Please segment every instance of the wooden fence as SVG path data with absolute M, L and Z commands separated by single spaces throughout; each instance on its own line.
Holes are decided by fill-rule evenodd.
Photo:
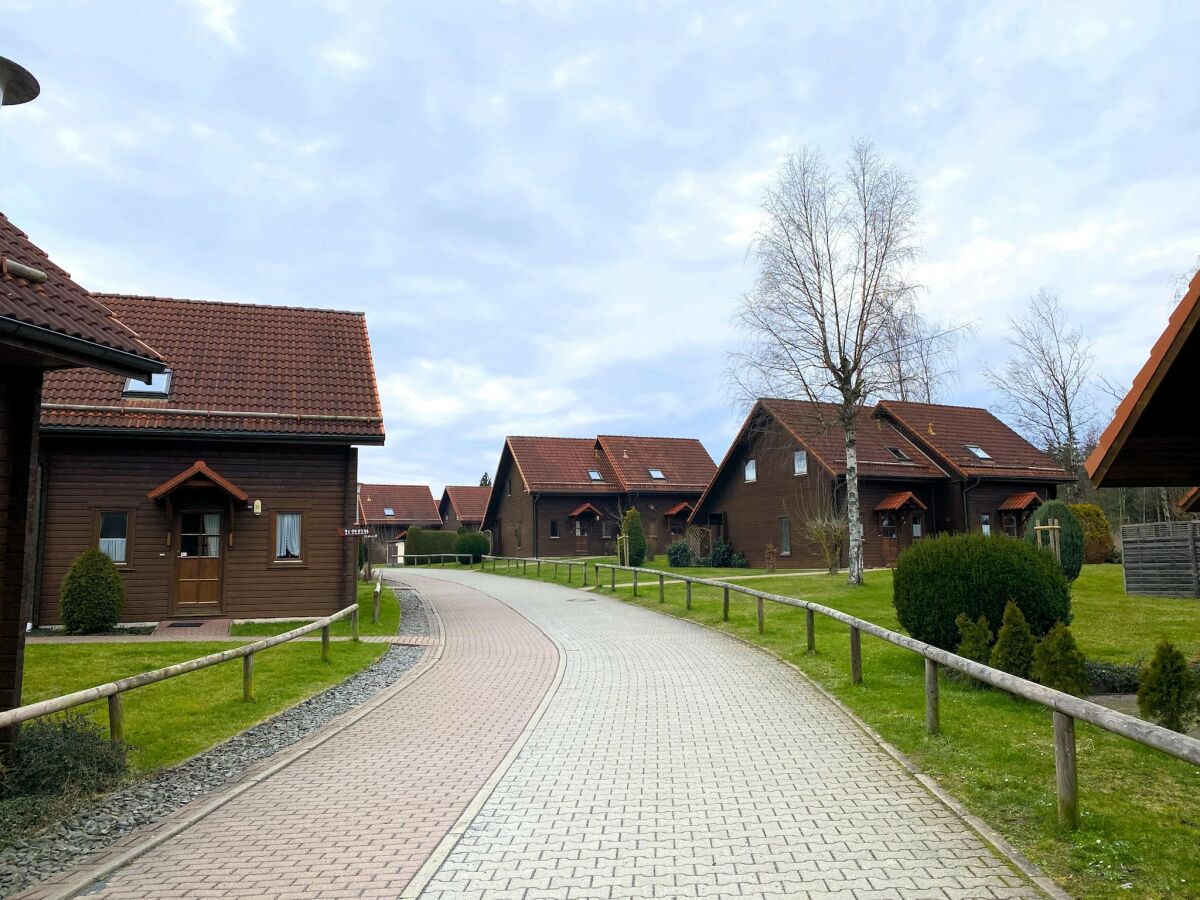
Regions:
M 1200 522 L 1183 521 L 1179 522 L 1126 525 L 1121 530 L 1125 591 L 1129 594 L 1189 597 L 1200 597 L 1200 566 L 1198 562 L 1198 544 L 1200 540 Z
M 279 635 L 217 653 L 24 706 L 0 712 L 0 731 L 8 727 L 85 704 L 107 698 L 110 736 L 112 740 L 124 742 L 124 716 L 121 695 L 125 692 L 239 658 L 243 660 L 243 698 L 247 703 L 255 699 L 253 675 L 255 654 L 318 630 L 321 630 L 321 660 L 328 663 L 330 657 L 330 626 L 335 622 L 347 619 L 351 621 L 352 638 L 356 643 L 359 639 L 358 604 Z
M 417 566 L 421 565 L 420 560 L 427 560 L 431 566 L 436 559 L 443 567 L 448 558 L 460 563 L 465 560 L 467 564 L 472 564 L 472 555 L 468 553 L 463 554 L 451 553 L 442 553 L 440 554 L 405 554 L 403 560 L 405 566 L 412 565 Z
M 588 586 L 588 566 L 593 564 L 590 560 L 546 559 L 496 556 L 486 555 L 482 559 L 481 570 L 486 570 L 487 562 L 492 561 L 492 572 L 498 571 L 497 566 L 500 561 L 506 562 L 505 571 L 510 573 L 514 565 L 519 569 L 522 575 L 528 575 L 528 563 L 535 563 L 535 575 L 540 578 L 542 573 L 542 566 L 552 567 L 553 577 L 557 580 L 560 566 L 565 567 L 567 574 L 567 583 L 573 583 L 575 567 L 579 567 L 581 571 L 581 586 Z
M 851 683 L 863 683 L 861 636 L 865 633 L 924 657 L 925 727 L 931 735 L 941 730 L 938 682 L 939 667 L 945 667 L 1052 710 L 1058 811 L 1059 820 L 1065 827 L 1078 828 L 1078 805 L 1075 721 L 1080 720 L 1195 765 L 1200 765 L 1200 740 L 1182 734 L 1010 674 L 815 602 L 759 591 L 739 584 L 640 567 L 631 567 L 594 562 L 594 586 L 603 588 L 600 569 L 610 570 L 609 587 L 615 590 L 617 571 L 631 572 L 633 592 L 637 596 L 640 574 L 656 579 L 659 603 L 665 601 L 665 581 L 685 583 L 685 607 L 691 609 L 693 586 L 710 587 L 722 591 L 722 619 L 729 622 L 730 594 L 744 595 L 755 600 L 758 633 L 766 632 L 766 602 L 806 609 L 806 645 L 809 653 L 816 653 L 815 615 L 820 615 L 849 626 Z M 485 556 L 485 561 L 492 560 L 494 572 L 498 561 L 519 562 L 524 570 L 536 560 Z

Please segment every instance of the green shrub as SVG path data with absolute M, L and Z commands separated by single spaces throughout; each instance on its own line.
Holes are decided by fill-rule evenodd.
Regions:
M 730 555 L 728 565 L 732 568 L 748 568 L 748 561 L 744 555 L 739 551 L 734 550 Z
M 74 561 L 63 580 L 61 588 L 61 614 L 65 630 L 72 634 L 88 634 L 111 630 L 119 621 L 124 599 L 124 583 L 112 559 L 98 549 L 88 549 Z
M 453 551 L 457 554 L 470 554 L 472 563 L 479 563 L 483 556 L 490 551 L 490 542 L 485 534 L 467 531 L 457 535 Z
M 1087 696 L 1089 681 L 1084 655 L 1079 650 L 1074 636 L 1066 625 L 1058 622 L 1034 648 L 1031 673 L 1034 680 L 1048 687 L 1078 696 Z
M 646 559 L 647 546 L 640 515 L 636 509 L 631 507 L 625 513 L 622 519 L 621 534 L 626 536 L 629 556 L 627 564 L 636 567 L 642 566 Z
M 1051 519 L 1059 520 L 1060 529 L 1059 534 L 1062 570 L 1068 581 L 1074 581 L 1079 575 L 1083 562 L 1083 532 L 1078 520 L 1067 503 L 1059 500 L 1051 500 L 1041 506 L 1031 517 L 1026 529 L 1025 540 L 1036 547 L 1037 541 L 1035 526 L 1044 525 Z
M 964 613 L 960 613 L 956 618 L 955 622 L 960 636 L 960 640 L 955 652 L 959 656 L 984 664 L 988 663 L 990 656 L 990 649 L 993 635 L 985 616 L 980 615 L 977 620 L 972 620 Z
M 439 530 L 429 530 L 414 526 L 408 529 L 405 541 L 405 560 L 407 565 L 417 562 L 410 557 L 429 554 L 453 554 L 458 536 L 456 532 Z
M 1002 624 L 990 657 L 990 666 L 1023 678 L 1028 678 L 1033 658 L 1034 646 L 1033 637 L 1028 623 L 1017 604 L 1010 600 L 1005 607 L 1002 620 Z
M 1178 732 L 1187 732 L 1200 712 L 1200 680 L 1189 667 L 1183 654 L 1166 638 L 1159 642 L 1148 666 L 1143 669 L 1137 693 L 1138 705 L 1143 716 L 1165 727 Z
M 716 568 L 746 568 L 748 563 L 744 555 L 734 549 L 729 542 L 722 540 L 715 542 L 708 556 L 699 561 L 701 565 Z
M 92 794 L 107 790 L 114 786 L 127 771 L 126 750 L 122 744 L 109 740 L 94 722 L 81 714 L 67 714 L 58 718 L 37 720 L 22 726 L 3 782 L 5 793 L 13 795 L 46 795 L 71 793 Z
M 1089 689 L 1096 693 L 1133 694 L 1138 690 L 1140 670 L 1138 665 L 1090 660 L 1085 660 L 1085 670 Z
M 1068 584 L 1052 557 L 1024 542 L 1001 535 L 986 537 L 980 533 L 945 535 L 919 540 L 901 554 L 894 574 L 893 602 L 900 624 L 917 639 L 951 651 L 960 641 L 955 619 L 962 612 L 972 621 L 983 615 L 994 632 L 1000 628 L 1005 604 L 1014 599 L 1035 635 L 1043 635 L 1058 621 L 1069 624 L 1071 615 Z
M 1115 551 L 1111 526 L 1102 508 L 1094 503 L 1070 504 L 1070 509 L 1078 521 L 1082 530 L 1083 540 L 1083 562 L 1088 564 L 1105 563 Z
M 689 545 L 686 540 L 677 540 L 670 543 L 667 549 L 667 556 L 669 565 L 673 567 L 688 567 L 692 566 L 694 562 L 692 553 Z

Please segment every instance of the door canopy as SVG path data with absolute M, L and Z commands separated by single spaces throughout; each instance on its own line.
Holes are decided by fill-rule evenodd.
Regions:
M 148 492 L 147 498 L 157 501 L 167 497 L 178 489 L 186 487 L 216 487 L 228 494 L 233 500 L 244 503 L 249 500 L 249 495 L 235 484 L 207 466 L 204 461 L 198 460 L 190 467 Z

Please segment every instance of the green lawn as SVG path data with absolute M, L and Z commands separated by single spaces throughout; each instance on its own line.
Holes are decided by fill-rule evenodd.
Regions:
M 1132 663 L 1151 655 L 1159 638 L 1168 637 L 1190 658 L 1200 657 L 1200 600 L 1193 598 L 1169 598 L 1125 595 L 1123 588 L 1122 566 L 1116 564 L 1086 566 L 1074 585 L 1072 595 L 1074 618 L 1072 628 L 1082 649 L 1089 658 L 1106 661 Z
M 381 594 L 381 613 L 379 623 L 372 624 L 374 584 L 358 582 L 357 590 L 360 635 L 393 635 L 398 632 L 400 623 L 400 607 L 393 589 L 385 585 Z M 254 623 L 241 623 L 231 626 L 230 633 L 235 636 L 273 636 L 307 624 L 309 620 L 296 620 Z M 352 624 L 347 620 L 336 622 L 331 628 L 331 636 L 350 637 Z
M 321 663 L 319 642 L 290 642 L 255 655 L 256 701 L 247 704 L 242 698 L 242 667 L 239 659 L 127 692 L 123 695 L 126 741 L 131 745 L 130 767 L 142 772 L 177 763 L 358 672 L 385 652 L 385 644 L 341 642 L 331 645 L 331 663 Z M 25 652 L 23 703 L 27 704 L 227 649 L 232 644 L 215 642 L 157 642 L 151 643 L 29 644 Z M 107 728 L 107 705 L 104 701 L 79 708 Z

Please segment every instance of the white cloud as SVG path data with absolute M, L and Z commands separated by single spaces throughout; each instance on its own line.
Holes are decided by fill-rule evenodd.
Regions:
M 367 67 L 370 61 L 363 53 L 349 46 L 335 44 L 324 47 L 320 52 L 320 58 L 333 67 L 334 72 L 343 77 L 359 73 Z
M 235 26 L 237 14 L 240 6 L 240 0 L 187 0 L 199 12 L 202 24 L 227 44 L 235 47 L 239 45 L 239 37 Z

